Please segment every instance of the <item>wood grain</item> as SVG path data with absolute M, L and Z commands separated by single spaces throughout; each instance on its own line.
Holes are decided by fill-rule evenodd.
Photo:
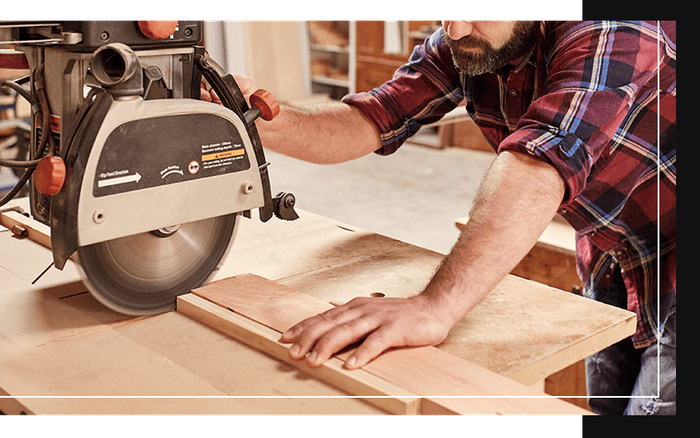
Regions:
M 186 294 L 178 298 L 177 311 L 201 322 L 244 343 L 296 367 L 321 380 L 330 383 L 351 395 L 359 396 L 374 405 L 394 414 L 418 414 L 419 401 L 416 396 L 403 389 L 362 370 L 358 372 L 349 371 L 343 368 L 343 361 L 334 357 L 321 367 L 315 368 L 307 367 L 303 361 L 295 361 L 289 358 L 289 346 L 278 341 L 280 336 L 279 332 L 193 294 Z

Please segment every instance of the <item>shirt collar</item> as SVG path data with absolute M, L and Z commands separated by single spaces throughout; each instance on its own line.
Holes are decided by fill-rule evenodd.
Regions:
M 514 66 L 513 72 L 518 73 L 525 65 L 530 64 L 534 65 L 534 63 L 531 59 L 537 45 L 533 45 L 529 52 L 517 59 L 509 63 Z
M 532 56 L 535 50 L 536 46 L 535 44 L 527 53 L 523 55 L 518 58 L 513 60 L 504 66 L 495 71 L 494 73 L 501 76 L 506 77 L 511 73 L 519 73 L 522 68 L 528 64 L 535 65 L 534 61 L 532 61 Z

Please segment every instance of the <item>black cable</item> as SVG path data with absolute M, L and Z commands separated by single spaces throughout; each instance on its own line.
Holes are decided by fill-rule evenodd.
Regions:
M 0 86 L 6 86 L 16 92 L 26 100 L 30 105 L 35 106 L 37 102 L 35 98 L 23 87 L 19 84 L 25 83 L 29 79 L 29 75 L 25 76 L 25 77 L 14 80 L 6 80 L 0 81 Z M 38 160 L 25 161 L 9 160 L 0 158 L 0 166 L 18 169 L 19 168 L 30 168 L 34 167 L 38 164 Z
M 12 160 L 0 158 L 0 166 L 16 169 L 27 169 L 34 168 L 38 165 L 39 159 L 33 160 L 26 160 L 20 161 L 16 160 Z
M 27 182 L 31 177 L 39 160 L 44 154 L 47 144 L 50 143 L 51 149 L 55 149 L 53 138 L 50 134 L 49 121 L 50 111 L 43 83 L 43 76 L 44 64 L 42 64 L 34 72 L 34 79 L 35 91 L 37 98 L 33 96 L 17 83 L 10 81 L 1 82 L 19 93 L 23 97 L 33 106 L 39 104 L 41 115 L 41 121 L 40 126 L 42 133 L 35 156 L 40 158 L 34 159 L 34 157 L 30 160 L 22 162 L 14 160 L 8 160 L 0 159 L 0 165 L 6 165 L 2 163 L 13 164 L 5 167 L 20 168 L 27 168 L 13 188 L 0 199 L 0 207 L 6 204 L 16 196 L 24 187 Z M 26 82 L 26 77 L 17 82 Z
M 6 86 L 10 88 L 16 92 L 20 95 L 32 105 L 36 105 L 36 99 L 32 96 L 32 94 L 19 84 L 26 82 L 26 80 L 29 76 L 12 81 L 13 80 L 4 80 L 0 82 L 0 86 Z

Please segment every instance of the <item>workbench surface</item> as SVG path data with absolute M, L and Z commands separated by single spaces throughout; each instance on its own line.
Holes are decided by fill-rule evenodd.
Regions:
M 150 317 L 128 317 L 108 310 L 87 293 L 75 264 L 70 260 L 63 271 L 52 268 L 31 284 L 52 263 L 51 251 L 31 240 L 18 238 L 6 230 L 0 232 L 0 411 L 7 413 L 64 414 L 158 413 L 187 414 L 371 414 L 384 412 L 261 352 L 248 347 L 175 311 Z M 328 302 L 345 302 L 356 296 L 402 297 L 420 293 L 444 255 L 300 210 L 298 221 L 240 219 L 237 234 L 227 258 L 213 280 L 251 272 Z M 529 386 L 634 332 L 634 314 L 510 275 L 451 331 L 449 338 L 437 348 Z

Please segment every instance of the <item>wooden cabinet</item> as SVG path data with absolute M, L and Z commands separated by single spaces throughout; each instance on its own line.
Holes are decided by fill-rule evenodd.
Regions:
M 359 92 L 368 91 L 379 86 L 392 78 L 395 71 L 408 61 L 415 46 L 423 43 L 441 24 L 436 21 L 408 21 L 398 22 L 398 30 L 394 21 L 394 26 L 388 26 L 386 21 L 357 21 L 355 25 L 356 29 L 356 72 L 355 89 Z M 411 138 L 412 143 L 438 148 L 449 147 L 459 147 L 490 152 L 494 152 L 477 127 L 462 109 L 457 116 L 449 115 L 439 122 L 425 127 L 423 132 L 430 132 L 430 136 L 416 137 Z M 402 44 L 387 44 L 387 38 L 397 39 L 396 32 Z M 390 31 L 393 35 L 387 35 Z
M 307 21 L 309 41 L 311 90 L 313 94 L 326 94 L 336 100 L 346 94 L 355 92 L 355 23 L 350 21 Z
M 396 23 L 392 26 L 388 26 L 386 21 L 356 21 L 355 25 L 356 33 L 356 69 L 355 88 L 357 92 L 367 91 L 378 86 L 392 78 L 396 69 L 406 63 L 415 45 L 419 44 L 439 26 L 439 22 L 431 21 L 405 21 Z M 388 50 L 388 38 L 395 40 L 399 37 L 400 43 L 400 50 Z M 393 44 L 391 48 L 395 49 L 397 45 Z M 396 34 L 387 35 L 388 31 Z
M 420 44 L 441 25 L 436 21 L 307 21 L 306 25 L 308 30 L 309 74 L 312 95 L 339 99 L 349 93 L 368 91 L 381 85 L 392 78 L 396 70 L 408 61 L 415 46 Z M 460 147 L 491 152 L 493 151 L 476 126 L 463 111 L 456 116 L 447 116 L 437 124 L 425 127 L 423 132 L 431 135 L 422 137 L 428 141 L 415 137 L 410 141 L 414 143 L 437 148 L 452 147 Z
M 376 21 L 307 21 L 309 44 L 309 58 L 311 89 L 312 94 L 327 94 L 333 98 L 339 98 L 348 93 L 367 91 L 380 85 L 393 77 L 395 70 L 407 61 L 415 45 L 419 44 L 439 26 L 439 21 L 402 21 L 398 22 Z

